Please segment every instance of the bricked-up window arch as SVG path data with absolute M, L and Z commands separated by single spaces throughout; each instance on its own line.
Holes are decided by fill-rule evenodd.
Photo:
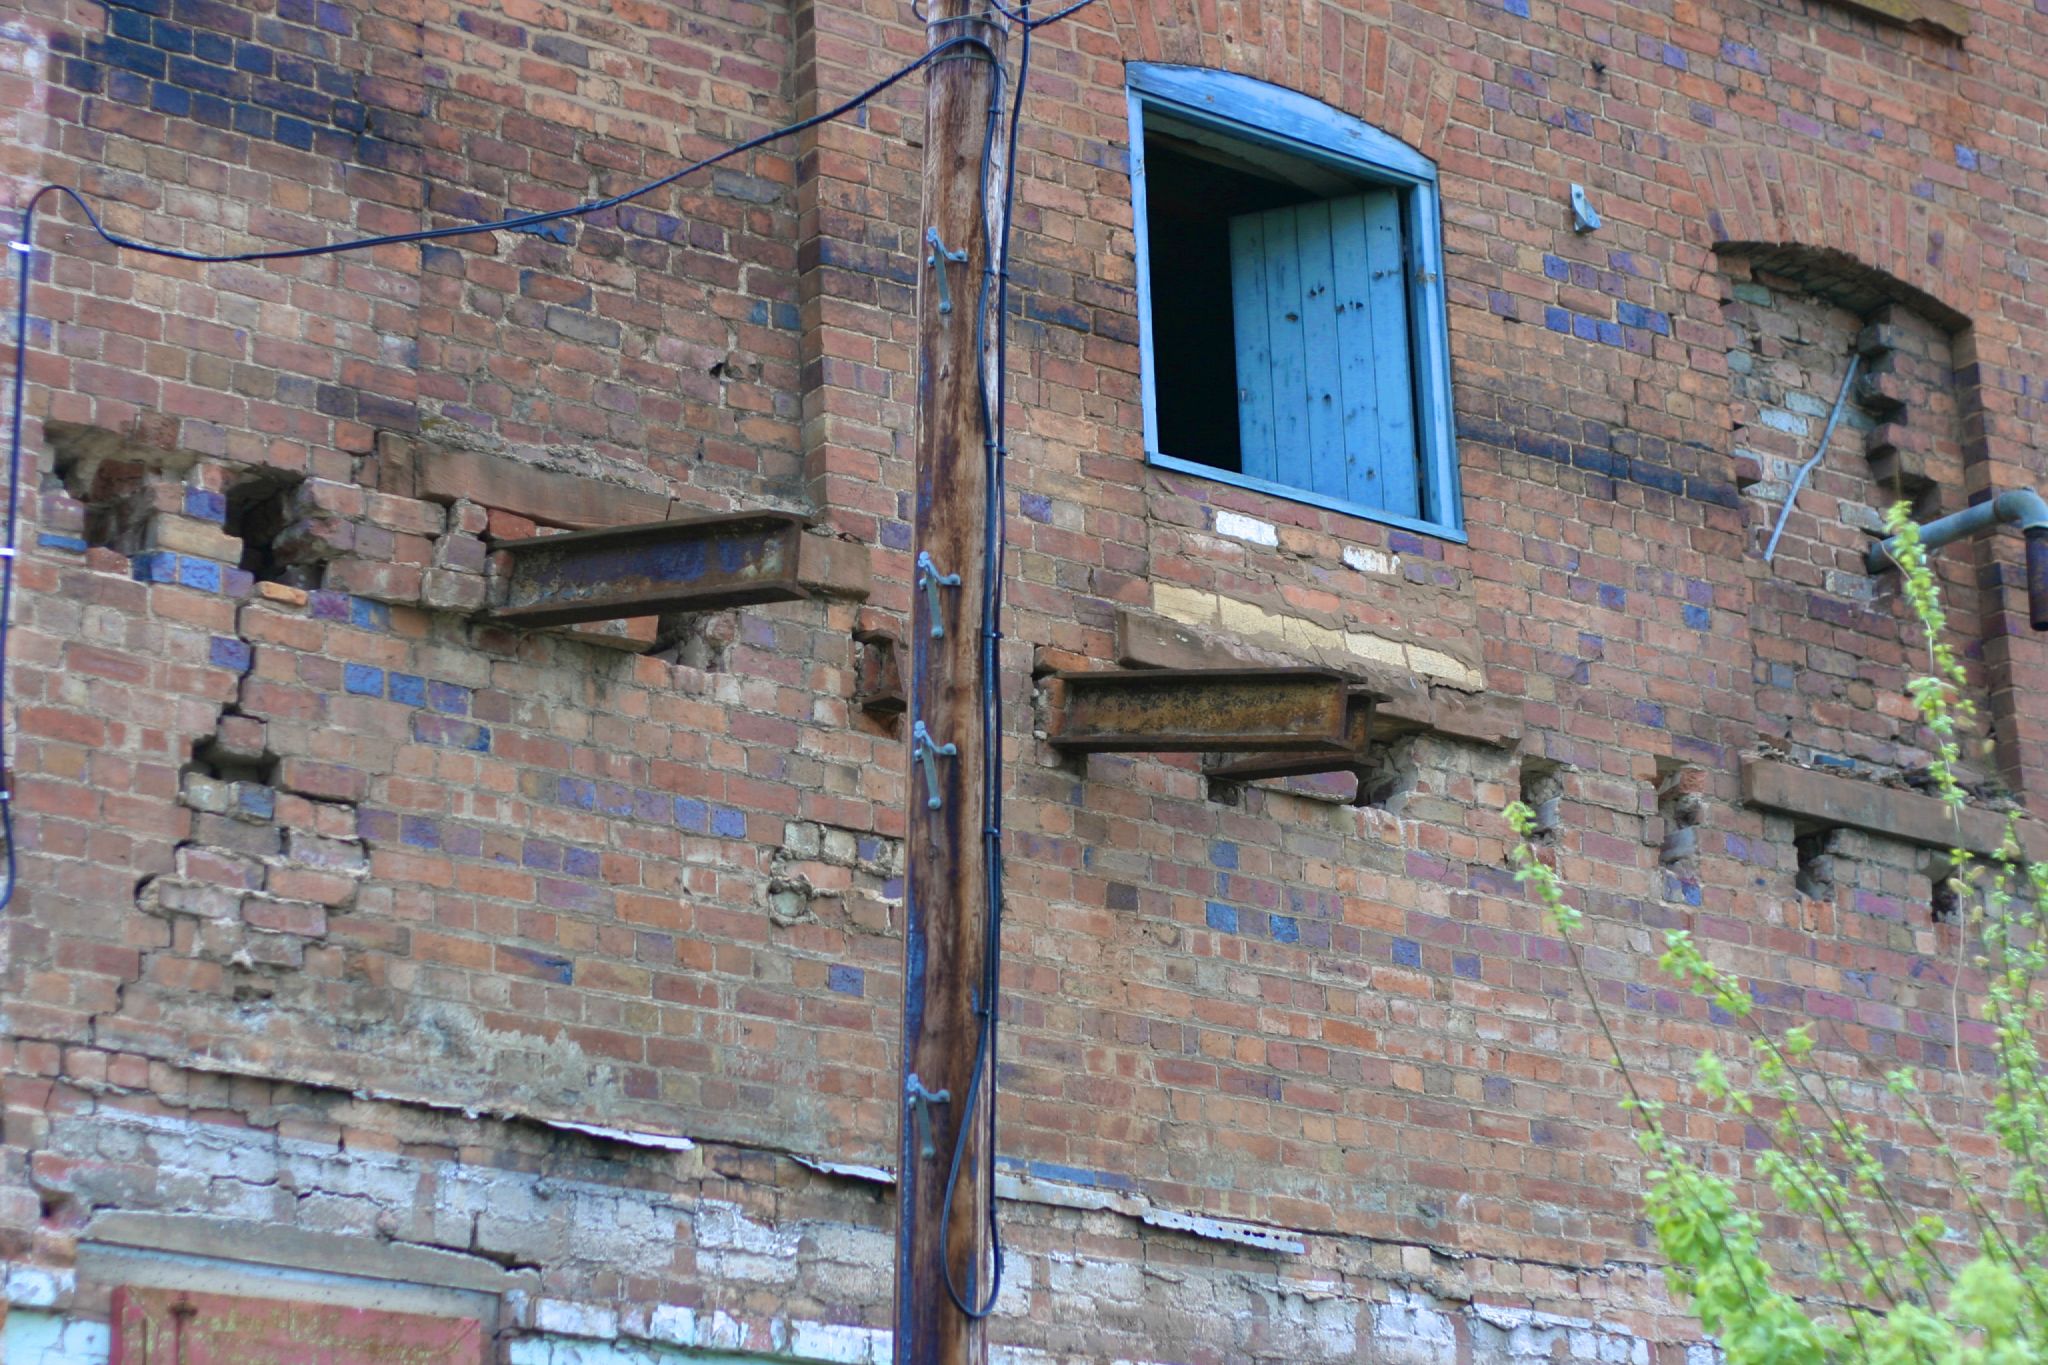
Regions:
M 1245 77 L 1188 67 L 1133 63 L 1128 70 L 1146 450 L 1151 463 L 1450 538 L 1463 539 L 1451 409 L 1436 166 L 1400 141 L 1307 96 Z

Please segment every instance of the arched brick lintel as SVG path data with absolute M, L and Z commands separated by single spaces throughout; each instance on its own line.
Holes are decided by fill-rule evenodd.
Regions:
M 1221 20 L 1215 0 L 1110 0 L 1109 8 L 1123 59 L 1203 67 L 1243 75 L 1303 93 L 1356 117 L 1434 159 L 1439 156 L 1456 95 L 1456 74 L 1391 35 L 1385 27 L 1329 6 L 1243 8 L 1264 15 L 1262 28 L 1245 32 Z
M 1705 209 L 1710 245 L 1718 251 L 1770 252 L 1804 247 L 1818 263 L 1831 257 L 1854 261 L 1894 282 L 1887 293 L 1954 332 L 1981 314 L 1982 251 L 1968 225 L 1943 208 L 1848 168 L 1795 152 L 1765 147 L 1694 148 L 1688 159 Z

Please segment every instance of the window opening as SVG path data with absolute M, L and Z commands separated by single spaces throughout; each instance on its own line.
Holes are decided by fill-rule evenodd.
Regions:
M 1305 96 L 1241 77 L 1189 68 L 1135 65 L 1130 78 L 1148 458 L 1154 463 L 1460 539 L 1434 166 L 1400 142 Z

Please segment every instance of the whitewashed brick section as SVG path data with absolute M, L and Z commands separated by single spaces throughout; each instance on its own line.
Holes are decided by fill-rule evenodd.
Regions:
M 1398 555 L 1372 547 L 1358 546 L 1346 546 L 1342 551 L 1342 560 L 1346 566 L 1363 573 L 1378 575 L 1397 575 L 1400 570 L 1400 559 Z
M 4 1269 L 4 1299 L 14 1308 L 43 1308 L 53 1306 L 62 1298 L 68 1297 L 75 1290 L 75 1273 L 69 1270 L 50 1270 L 26 1265 L 7 1265 Z
M 1277 529 L 1273 524 L 1235 512 L 1220 509 L 1215 512 L 1215 529 L 1218 534 L 1269 547 L 1278 547 Z
M 8 1365 L 107 1365 L 111 1351 L 110 1332 L 105 1323 L 69 1318 L 61 1314 L 18 1310 L 11 1311 L 0 1331 L 0 1361 Z
M 1386 1365 L 1458 1365 L 1457 1334 L 1453 1320 L 1425 1295 L 1397 1291 L 1388 1302 L 1377 1306 L 1373 1312 L 1372 1334 L 1376 1359 Z

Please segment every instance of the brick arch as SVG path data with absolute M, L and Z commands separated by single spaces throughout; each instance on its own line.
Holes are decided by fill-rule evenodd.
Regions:
M 1687 156 L 1698 194 L 1706 207 L 1705 224 L 1716 251 L 1799 251 L 1853 261 L 1897 283 L 1891 295 L 1956 331 L 1983 312 L 1981 250 L 1967 224 L 1946 209 L 1855 170 L 1783 149 L 1734 146 L 1693 148 Z
M 1248 76 L 1309 95 L 1357 117 L 1430 156 L 1437 157 L 1455 100 L 1455 73 L 1361 16 L 1324 5 L 1300 2 L 1238 7 L 1237 14 L 1256 13 L 1263 19 L 1256 32 L 1225 22 L 1214 0 L 1110 0 L 1111 18 L 1124 59 L 1205 67 Z

